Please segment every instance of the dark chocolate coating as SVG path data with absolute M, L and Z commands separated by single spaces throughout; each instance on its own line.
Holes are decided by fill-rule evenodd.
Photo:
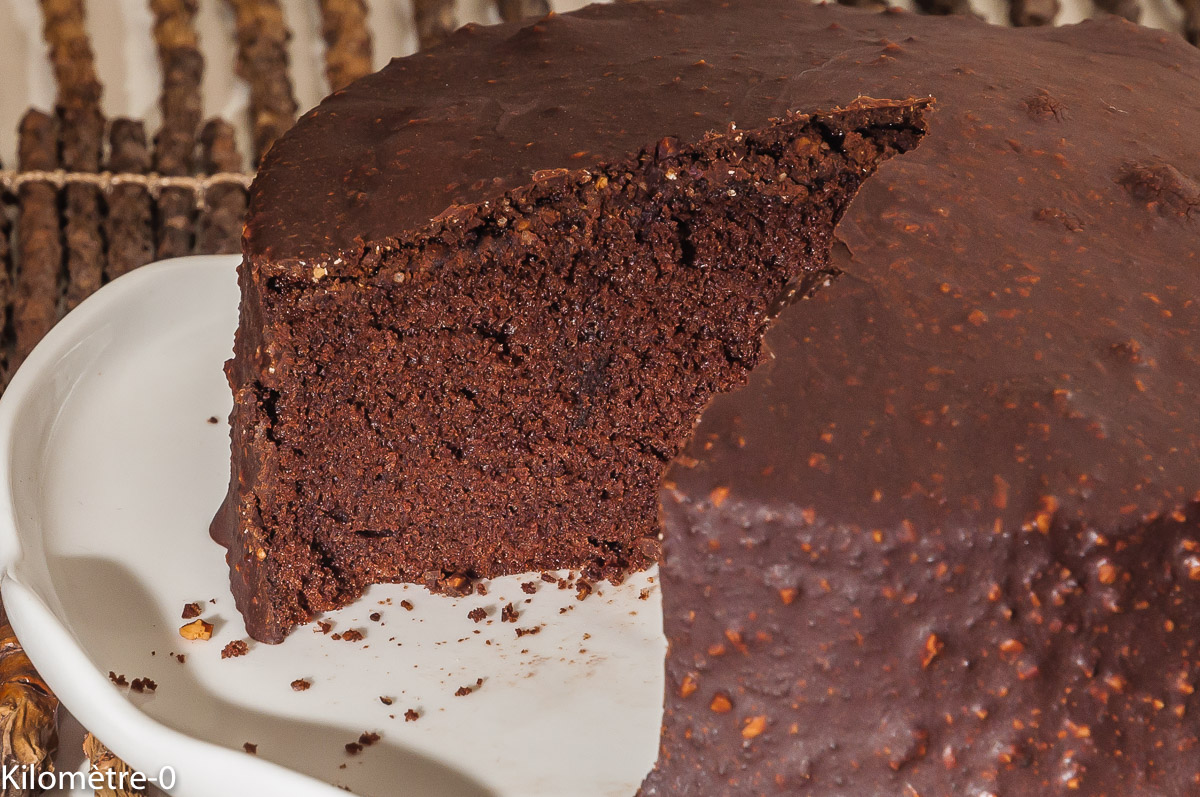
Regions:
M 287 133 L 267 157 L 252 189 L 246 241 L 248 256 L 282 264 L 294 260 L 325 262 L 334 278 L 348 269 L 355 258 L 329 264 L 336 252 L 352 252 L 364 244 L 411 239 L 435 218 L 443 221 L 557 170 L 577 171 L 623 160 L 664 137 L 689 142 L 731 126 L 753 131 L 794 111 L 847 106 L 862 93 L 887 97 L 922 96 L 890 86 L 882 93 L 859 92 L 852 87 L 813 94 L 815 54 L 775 29 L 792 25 L 798 32 L 812 23 L 810 11 L 800 4 L 748 5 L 734 14 L 703 1 L 691 14 L 687 4 L 632 3 L 613 6 L 597 5 L 530 23 L 464 27 L 438 48 L 402 59 L 330 96 Z M 300 264 L 295 273 L 306 274 L 312 266 Z M 708 14 L 726 15 L 711 24 Z
M 840 279 L 783 312 L 764 342 L 770 353 L 745 386 L 710 403 L 688 448 L 669 471 L 663 495 L 665 626 L 671 643 L 662 760 L 644 789 L 647 795 L 709 794 L 920 795 L 1179 795 L 1200 793 L 1198 621 L 1200 614 L 1200 434 L 1200 306 L 1200 108 L 1178 100 L 1200 81 L 1200 58 L 1175 38 L 1115 20 L 1036 32 L 998 30 L 958 19 L 940 23 L 893 14 L 865 17 L 819 9 L 805 13 L 814 29 L 837 17 L 836 29 L 798 37 L 822 62 L 811 91 L 931 92 L 940 106 L 921 149 L 883 165 L 838 227 Z M 712 710 L 717 694 L 729 696 L 729 712 Z

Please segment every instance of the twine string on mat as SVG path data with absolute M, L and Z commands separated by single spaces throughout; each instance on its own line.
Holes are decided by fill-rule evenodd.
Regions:
M 155 198 L 165 189 L 174 188 L 186 189 L 194 193 L 197 209 L 207 209 L 205 200 L 209 191 L 216 186 L 233 185 L 248 189 L 254 175 L 234 172 L 219 172 L 207 175 L 185 176 L 171 176 L 152 173 L 77 172 L 59 169 L 50 171 L 40 170 L 0 170 L 0 186 L 7 192 L 16 193 L 24 184 L 35 183 L 51 184 L 59 190 L 68 185 L 93 185 L 106 193 L 121 185 L 141 185 Z

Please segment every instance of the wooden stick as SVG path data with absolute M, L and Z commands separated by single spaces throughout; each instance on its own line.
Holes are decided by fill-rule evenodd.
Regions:
M 177 188 L 168 188 L 161 191 L 155 203 L 154 225 L 157 237 L 155 252 L 156 259 L 163 259 L 188 255 L 192 252 L 193 233 L 192 229 L 195 206 L 194 197 L 190 191 Z
M 144 797 L 144 791 L 129 788 L 129 779 L 134 771 L 89 732 L 83 741 L 83 749 L 90 762 L 90 770 L 103 774 L 102 786 L 95 789 L 95 797 Z
M 1124 18 L 1135 23 L 1139 21 L 1141 16 L 1141 7 L 1138 0 L 1094 0 L 1095 5 L 1098 10 L 1116 15 Z
M 1010 20 L 1014 26 L 1021 27 L 1042 26 L 1052 24 L 1060 9 L 1059 0 L 1012 0 L 1010 8 Z
M 229 183 L 211 186 L 206 194 L 206 211 L 202 217 L 198 238 L 198 249 L 202 254 L 232 254 L 240 252 L 241 236 L 247 201 L 245 189 L 241 186 Z M 202 130 L 201 137 L 203 155 L 202 166 L 207 173 L 211 174 L 241 171 L 243 159 L 237 149 L 235 128 L 229 123 L 220 119 L 209 120 Z
M 61 121 L 60 128 L 61 162 L 65 169 L 83 172 L 99 172 L 102 154 L 105 120 L 100 108 L 102 87 L 96 73 L 94 55 L 86 29 L 83 0 L 41 0 L 44 24 L 43 35 L 48 45 L 58 88 L 56 109 Z M 100 286 L 104 268 L 104 249 L 101 228 L 101 197 L 95 186 L 71 185 L 65 189 L 65 206 L 68 282 L 66 303 L 71 310 Z
M 969 0 L 916 0 L 916 4 L 923 13 L 934 15 L 970 15 L 972 11 Z
M 154 170 L 161 174 L 172 176 L 192 174 L 197 130 L 202 114 L 201 86 L 204 70 L 204 61 L 199 49 L 198 37 L 195 26 L 197 0 L 151 0 L 150 4 L 154 19 L 153 35 L 163 76 L 159 105 L 163 122 L 155 137 Z
M 11 339 L 7 333 L 13 272 L 11 235 L 12 231 L 9 202 L 11 195 L 0 189 L 0 393 L 7 386 L 8 362 L 11 352 Z M 4 167 L 0 163 L 0 170 Z
M 887 8 L 887 4 L 882 0 L 837 0 L 838 3 L 845 6 L 876 11 L 882 11 Z
M 1183 28 L 1186 39 L 1193 45 L 1200 47 L 1200 0 L 1179 0 L 1179 3 L 1184 10 Z
M 35 670 L 22 648 L 2 608 L 0 608 L 0 764 L 9 769 L 20 767 L 30 774 L 26 780 L 34 782 L 38 773 L 52 768 L 52 758 L 58 747 L 57 719 L 58 700 Z M 22 797 L 33 792 L 18 788 L 5 790 L 5 797 Z
M 496 0 L 497 8 L 501 17 L 505 21 L 514 21 L 534 17 L 540 18 L 546 16 L 551 10 L 548 0 Z
M 454 0 L 413 0 L 414 25 L 418 34 L 419 47 L 423 50 L 444 40 L 458 27 L 454 11 Z
M 319 0 L 322 17 L 322 32 L 326 47 L 325 51 L 326 75 L 331 92 L 339 90 L 355 80 L 372 72 L 373 47 L 367 24 L 367 9 L 366 0 Z
M 287 26 L 279 0 L 226 0 L 234 12 L 238 47 L 237 72 L 250 86 L 250 109 L 255 166 L 259 163 L 274 141 L 294 124 L 297 107 L 289 74 L 287 46 L 291 33 Z
M 153 34 L 163 78 L 159 101 L 162 123 L 155 137 L 153 168 L 157 173 L 168 176 L 187 176 L 193 174 L 197 132 L 202 112 L 201 85 L 205 63 L 200 52 L 195 23 L 197 0 L 149 0 L 154 19 Z M 161 192 L 156 201 L 156 257 L 161 259 L 191 254 L 194 199 L 190 191 L 170 187 Z
M 108 214 L 105 221 L 105 231 L 109 246 L 106 278 L 111 280 L 153 260 L 155 252 L 153 234 L 153 204 L 150 193 L 145 186 L 125 183 L 113 186 L 108 198 Z M 114 121 L 110 129 L 111 152 L 108 167 L 110 172 L 143 174 L 150 170 L 151 162 L 144 125 L 141 121 L 121 118 Z
M 16 264 L 14 274 L 13 322 L 14 350 L 8 371 L 13 372 L 60 317 L 59 302 L 63 252 L 56 189 L 51 184 L 31 182 L 22 185 L 19 190 L 19 211 L 16 239 Z M 29 110 L 20 123 L 18 166 L 20 170 L 52 171 L 59 166 L 57 151 L 58 122 L 55 117 L 37 110 Z

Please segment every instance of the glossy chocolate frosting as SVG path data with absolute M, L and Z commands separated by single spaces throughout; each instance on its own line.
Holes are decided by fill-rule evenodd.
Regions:
M 787 8 L 805 20 L 793 39 L 815 64 L 798 91 L 818 103 L 845 93 L 933 93 L 940 108 L 920 149 L 886 164 L 863 188 L 839 228 L 835 262 L 843 273 L 809 299 L 787 307 L 766 339 L 767 356 L 747 385 L 711 402 L 686 453 L 670 469 L 663 497 L 665 622 L 671 646 L 662 756 L 646 794 L 1162 795 L 1199 793 L 1200 571 L 1200 399 L 1200 107 L 1186 98 L 1200 83 L 1200 54 L 1175 37 L 1112 20 L 1053 30 L 1016 31 L 894 14 L 874 16 L 770 2 L 753 6 L 767 16 Z
M 531 25 L 465 26 L 440 47 L 403 59 L 327 98 L 272 148 L 252 189 L 246 244 L 247 255 L 277 264 L 295 259 L 328 263 L 334 276 L 353 266 L 351 257 L 334 264 L 335 254 L 412 237 L 415 231 L 479 210 L 474 207 L 535 181 L 623 160 L 665 137 L 694 142 L 710 132 L 759 129 L 790 112 L 844 107 L 866 93 L 867 81 L 847 80 L 835 86 L 813 72 L 840 46 L 832 39 L 814 50 L 775 30 L 781 24 L 799 33 L 846 18 L 838 12 L 820 21 L 801 3 L 738 4 L 736 9 L 703 0 L 698 5 L 643 3 L 590 6 L 572 14 L 552 15 Z M 896 85 L 875 87 L 877 97 L 918 96 Z

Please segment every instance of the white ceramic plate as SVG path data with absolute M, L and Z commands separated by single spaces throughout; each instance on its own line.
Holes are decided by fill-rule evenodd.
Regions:
M 206 529 L 226 487 L 230 398 L 221 368 L 231 349 L 238 299 L 234 257 L 196 257 L 145 267 L 108 285 L 54 328 L 17 373 L 0 403 L 0 555 L 4 605 L 32 660 L 69 710 L 129 764 L 150 775 L 173 767 L 178 795 L 327 795 L 344 785 L 359 794 L 435 797 L 624 797 L 633 793 L 653 762 L 661 713 L 663 643 L 659 597 L 652 572 L 578 602 L 573 593 L 535 579 L 537 594 L 525 595 L 519 577 L 494 580 L 486 597 L 444 598 L 402 584 L 374 588 L 360 602 L 329 617 L 334 632 L 359 629 L 364 639 L 347 643 L 302 627 L 279 647 L 251 643 L 248 656 L 221 660 L 225 644 L 246 636 L 228 589 L 223 550 L 209 539 Z M 198 600 L 217 631 L 209 642 L 187 642 L 178 635 L 183 604 Z M 110 683 L 108 673 L 155 680 L 158 690 L 142 695 Z M 381 734 L 381 741 L 352 756 L 344 747 L 365 732 Z M 516 624 L 500 622 L 500 607 L 511 601 L 521 612 Z M 490 612 L 478 625 L 466 614 L 479 605 Z M 482 686 L 464 697 L 453 693 L 483 678 Z M 313 683 L 304 693 L 289 686 L 297 678 Z M 413 723 L 403 718 L 410 707 L 422 715 Z M 540 633 L 518 637 L 515 629 L 537 628 Z M 242 751 L 246 741 L 257 745 L 257 756 Z

